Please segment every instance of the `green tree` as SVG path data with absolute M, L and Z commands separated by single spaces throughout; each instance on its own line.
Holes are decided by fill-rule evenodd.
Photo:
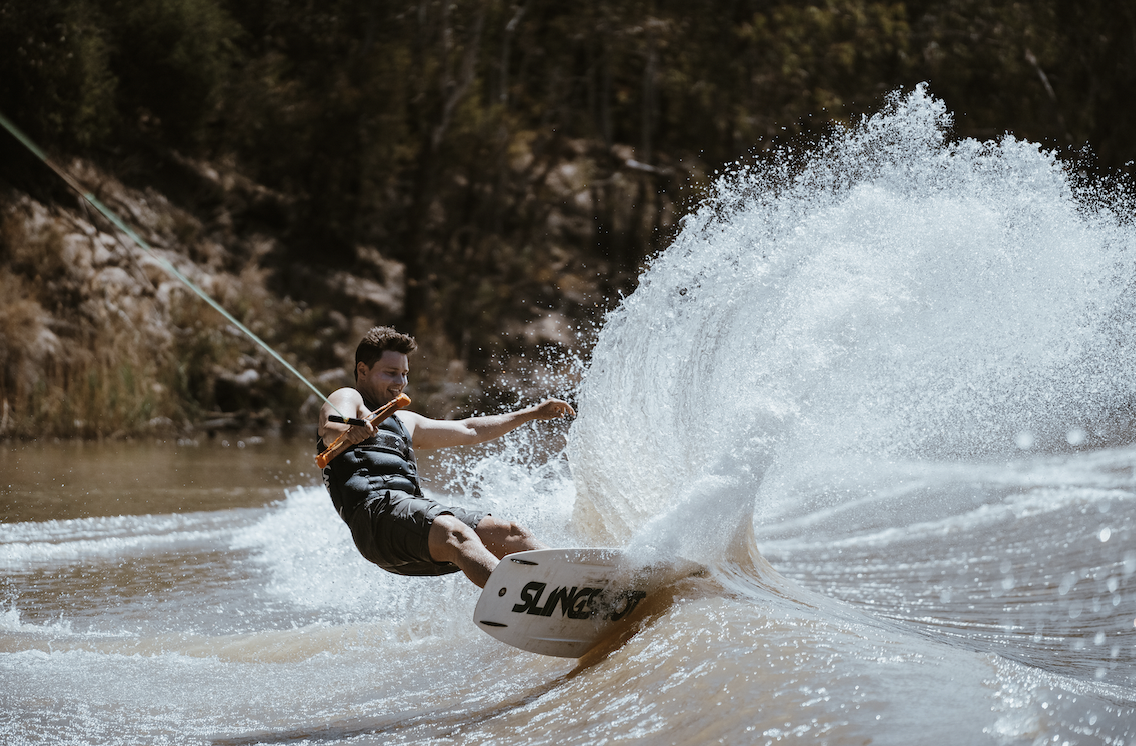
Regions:
M 69 149 L 82 149 L 103 141 L 110 135 L 118 117 L 114 99 L 118 81 L 109 63 L 111 48 L 106 21 L 96 4 L 87 0 L 14 0 L 0 4 L 0 110 L 16 120 L 31 137 L 50 145 L 58 144 Z
M 106 17 L 114 19 L 114 47 L 112 65 L 119 80 L 119 110 L 129 124 L 143 132 L 159 131 L 162 138 L 177 146 L 197 144 L 209 137 L 204 129 L 216 116 L 216 111 L 235 64 L 241 57 L 238 44 L 242 29 L 216 0 L 104 0 Z

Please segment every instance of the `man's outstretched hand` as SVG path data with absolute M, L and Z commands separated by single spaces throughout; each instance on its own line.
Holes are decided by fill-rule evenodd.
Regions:
M 558 399 L 548 399 L 535 407 L 533 411 L 536 419 L 547 420 L 565 416 L 575 416 L 575 411 L 568 403 Z

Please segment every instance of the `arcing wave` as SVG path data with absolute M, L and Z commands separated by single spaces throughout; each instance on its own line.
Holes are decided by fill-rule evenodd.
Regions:
M 1129 395 L 1136 387 L 1136 325 L 1130 324 L 1136 236 L 1123 195 L 1081 185 L 1049 151 L 1009 136 L 995 142 L 950 139 L 951 114 L 922 87 L 892 98 L 884 111 L 831 136 L 812 150 L 781 149 L 762 165 L 736 169 L 718 180 L 709 199 L 683 222 L 680 234 L 604 324 L 580 398 L 580 416 L 572 429 L 568 450 L 578 493 L 577 517 L 599 536 L 625 543 L 649 522 L 655 531 L 671 517 L 674 532 L 689 518 L 689 504 L 718 477 L 735 480 L 727 504 L 703 499 L 705 509 L 720 516 L 722 536 L 733 536 L 738 513 L 800 493 L 793 486 L 838 461 L 977 460 L 1069 447 L 1068 433 L 1080 431 L 1085 448 L 1108 442 L 1126 427 Z

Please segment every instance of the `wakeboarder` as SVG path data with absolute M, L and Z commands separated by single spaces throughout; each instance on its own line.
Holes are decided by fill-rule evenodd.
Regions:
M 414 451 L 483 443 L 496 439 L 528 422 L 575 415 L 571 405 L 558 399 L 548 399 L 537 405 L 502 414 L 467 418 L 454 421 L 433 419 L 402 409 L 378 423 L 364 421 L 371 412 L 398 399 L 408 384 L 409 355 L 418 348 L 414 338 L 387 327 L 373 327 L 356 347 L 355 385 L 334 391 L 320 410 L 318 426 L 318 449 L 343 436 L 348 449 L 330 460 L 323 470 L 323 478 L 337 512 L 349 527 L 357 548 L 366 559 L 390 572 L 409 576 L 442 575 L 460 571 L 482 588 L 502 557 L 516 552 L 546 548 L 527 529 L 514 522 L 479 511 L 443 505 L 425 496 L 420 485 Z

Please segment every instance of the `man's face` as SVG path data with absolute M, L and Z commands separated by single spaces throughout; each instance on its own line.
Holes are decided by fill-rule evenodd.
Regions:
M 357 388 L 369 399 L 380 406 L 396 398 L 406 387 L 409 368 L 407 355 L 388 350 L 370 367 L 361 362 L 357 364 Z

